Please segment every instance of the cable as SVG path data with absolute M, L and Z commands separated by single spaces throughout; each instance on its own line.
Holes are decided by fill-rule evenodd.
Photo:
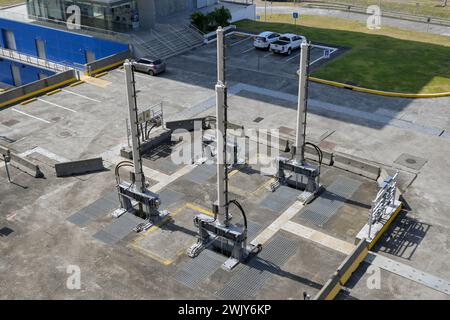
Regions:
M 312 143 L 308 142 L 306 142 L 305 145 L 309 145 L 315 148 L 316 152 L 318 153 L 319 165 L 320 166 L 322 165 L 323 155 L 323 153 L 321 149 L 316 145 Z
M 236 200 L 232 200 L 227 204 L 231 204 L 231 203 L 237 206 L 239 210 L 240 210 L 244 220 L 245 232 L 247 232 L 248 226 L 247 222 L 247 218 L 245 212 L 240 203 Z

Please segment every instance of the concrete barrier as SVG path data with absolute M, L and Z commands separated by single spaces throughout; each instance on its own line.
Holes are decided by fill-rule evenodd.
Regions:
M 39 166 L 32 161 L 18 155 L 14 152 L 6 147 L 0 146 L 0 153 L 2 156 L 7 154 L 9 149 L 9 152 L 11 160 L 11 165 L 22 171 L 23 171 L 31 175 L 36 178 L 43 178 L 44 176 L 43 172 L 40 170 Z
M 183 120 L 166 121 L 165 124 L 166 128 L 170 129 L 174 131 L 178 129 L 189 131 L 200 130 L 207 129 L 205 125 L 204 119 L 202 116 L 201 118 L 181 119 Z
M 366 239 L 362 239 L 358 245 L 354 249 L 345 259 L 337 269 L 335 273 L 332 276 L 325 284 L 322 288 L 314 298 L 314 300 L 333 300 L 337 295 L 350 278 L 352 274 L 356 271 L 359 266 L 364 260 L 368 254 L 369 250 L 369 244 Z
M 54 90 L 59 87 L 61 87 L 74 82 L 77 81 L 77 75 L 75 70 L 68 70 L 40 80 L 15 88 L 9 90 L 0 94 L 0 108 L 29 99 L 32 97 Z
M 353 156 L 347 155 L 340 153 L 334 153 L 333 156 L 333 165 L 341 169 L 354 173 L 358 174 L 365 177 L 373 180 L 377 180 L 380 174 L 381 168 L 378 166 L 370 163 L 362 159 Z
M 131 50 L 127 50 L 98 60 L 92 62 L 85 65 L 85 71 L 87 75 L 91 76 L 97 74 L 106 70 L 112 69 L 119 66 L 123 64 L 124 61 L 132 56 Z
M 172 134 L 172 130 L 170 129 L 161 129 L 150 134 L 149 139 L 149 140 L 143 143 L 141 143 L 140 148 L 140 152 L 143 154 L 147 153 L 149 150 L 161 144 L 166 143 L 171 141 Z M 125 158 L 130 159 L 132 159 L 132 152 L 131 148 L 127 147 L 120 149 L 120 155 Z
M 69 176 L 85 174 L 104 170 L 103 161 L 101 157 L 99 158 L 95 158 L 70 162 L 60 163 L 55 164 L 56 177 L 65 177 Z
M 305 156 L 306 158 L 317 162 L 319 161 L 319 157 L 317 152 L 313 146 L 307 145 L 305 149 Z M 333 164 L 333 153 L 321 149 L 323 158 L 322 159 L 322 164 L 324 164 L 330 166 Z

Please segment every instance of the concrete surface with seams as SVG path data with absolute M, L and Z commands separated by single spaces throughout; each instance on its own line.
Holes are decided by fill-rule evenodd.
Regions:
M 14 184 L 7 184 L 4 168 L 0 170 L 0 192 L 1 196 L 0 230 L 5 230 L 0 238 L 0 294 L 2 298 L 104 299 L 209 298 L 228 284 L 234 275 L 218 268 L 195 291 L 172 277 L 182 264 L 191 261 L 183 253 L 194 237 L 191 218 L 201 209 L 209 211 L 215 198 L 214 176 L 194 183 L 184 178 L 197 167 L 194 163 L 175 166 L 157 162 L 170 161 L 170 157 L 145 159 L 146 173 L 151 179 L 150 190 L 162 193 L 166 190 L 176 201 L 166 201 L 172 214 L 188 203 L 193 205 L 147 235 L 147 243 L 132 231 L 110 246 L 92 237 L 115 221 L 106 213 L 99 214 L 80 227 L 69 221 L 70 217 L 111 192 L 115 183 L 113 172 L 107 171 L 84 177 L 55 178 L 53 166 L 57 158 L 75 160 L 103 155 L 110 170 L 120 159 L 117 147 L 126 144 L 124 123 L 127 115 L 123 72 L 118 69 L 108 73 L 99 81 L 90 81 L 28 104 L 0 110 L 0 134 L 3 144 L 8 144 L 19 153 L 34 151 L 27 156 L 38 159 L 47 179 L 35 179 L 14 168 L 10 168 Z M 406 172 L 405 213 L 392 226 L 374 250 L 392 260 L 443 280 L 450 279 L 448 245 L 450 202 L 447 195 L 450 178 L 448 156 L 450 149 L 447 137 L 450 130 L 448 99 L 417 100 L 376 97 L 310 83 L 310 110 L 307 134 L 323 147 L 380 163 L 390 170 L 401 169 Z M 260 167 L 252 165 L 250 169 L 238 171 L 230 178 L 231 196 L 242 202 L 250 220 L 262 227 L 254 242 L 267 246 L 279 235 L 297 243 L 297 251 L 263 283 L 254 298 L 301 299 L 303 290 L 314 295 L 343 261 L 360 225 L 367 223 L 367 213 L 377 187 L 374 182 L 334 168 L 325 171 L 320 182 L 329 187 L 339 174 L 361 182 L 360 187 L 322 227 L 294 218 L 304 206 L 294 201 L 278 212 L 259 204 L 271 193 L 264 187 L 272 178 L 260 174 Z M 232 61 L 227 71 L 230 89 L 228 121 L 251 128 L 295 128 L 297 77 L 274 69 L 239 68 L 240 53 L 247 49 L 245 41 L 229 50 Z M 137 74 L 138 103 L 143 107 L 163 101 L 166 120 L 175 119 L 185 112 L 190 115 L 209 115 L 214 112 L 209 101 L 214 95 L 215 74 L 214 51 L 209 45 L 168 60 L 168 72 L 158 78 Z M 381 268 L 381 290 L 367 290 L 368 264 L 364 263 L 351 278 L 341 298 L 400 299 L 448 299 L 448 295 Z M 68 290 L 65 285 L 67 279 L 66 266 L 78 264 L 83 272 L 82 290 Z M 417 171 L 394 162 L 403 154 L 427 160 Z M 250 52 L 244 57 L 256 65 L 257 56 Z M 53 103 L 77 112 L 55 107 Z M 232 213 L 239 222 L 239 211 Z M 253 122 L 258 117 L 264 118 L 259 122 Z M 270 55 L 265 63 L 270 66 Z

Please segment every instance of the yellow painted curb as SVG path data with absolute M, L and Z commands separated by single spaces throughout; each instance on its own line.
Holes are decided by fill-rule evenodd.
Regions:
M 123 65 L 124 61 L 125 60 L 123 60 L 101 68 L 95 70 L 90 72 L 86 73 L 87 75 L 92 76 L 103 71 L 107 70 L 112 69 L 121 65 Z
M 368 246 L 369 250 L 372 249 L 372 248 L 386 231 L 394 220 L 396 219 L 398 215 L 401 211 L 403 206 L 403 204 L 400 204 L 399 208 L 393 213 L 387 222 L 386 222 L 378 233 L 376 237 L 370 242 Z
M 82 80 L 80 81 L 78 81 L 70 85 L 70 87 L 74 87 L 84 83 L 86 82 Z
M 62 91 L 60 90 L 62 89 L 56 89 L 56 90 L 49 92 L 45 95 L 49 96 L 55 94 Z
M 37 98 L 34 98 L 21 102 L 21 105 L 25 105 L 35 101 L 37 100 Z
M 93 76 L 96 78 L 99 78 L 109 73 L 107 72 L 102 72 L 100 73 L 99 73 Z
M 0 103 L 0 108 L 13 103 L 25 100 L 25 99 L 39 95 L 47 92 L 58 87 L 60 87 L 76 81 L 76 78 L 72 78 L 67 80 L 48 87 L 38 90 L 35 91 L 19 97 L 17 98 L 11 99 L 7 101 L 3 102 Z
M 391 92 L 371 89 L 355 86 L 337 82 L 313 77 L 309 77 L 309 80 L 313 82 L 351 90 L 359 92 L 372 94 L 377 95 L 390 97 L 409 98 L 417 99 L 418 98 L 434 98 L 445 97 L 450 96 L 450 92 L 436 93 L 423 94 L 405 93 Z

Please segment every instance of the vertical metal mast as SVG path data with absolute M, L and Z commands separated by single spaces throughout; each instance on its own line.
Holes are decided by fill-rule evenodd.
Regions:
M 138 119 L 138 113 L 136 100 L 135 81 L 133 71 L 132 69 L 133 67 L 131 62 L 127 60 L 124 64 L 127 86 L 127 94 L 129 109 L 130 129 L 131 133 L 132 151 L 134 169 L 135 177 L 135 181 L 136 191 L 143 193 L 145 189 L 145 178 L 143 173 L 141 156 L 140 155 L 140 146 L 137 117 Z
M 304 42 L 301 45 L 300 66 L 299 75 L 298 104 L 297 119 L 296 142 L 296 151 L 295 160 L 299 163 L 303 165 L 305 161 L 305 155 L 306 131 L 306 118 L 307 112 L 306 108 L 307 102 L 307 89 L 308 67 L 308 59 L 310 43 Z
M 226 158 L 226 147 L 227 109 L 226 102 L 227 90 L 225 80 L 224 38 L 224 31 L 220 26 L 217 31 L 217 74 L 218 80 L 215 87 L 216 93 L 216 109 L 217 151 L 217 206 L 219 218 L 218 223 L 227 227 L 229 224 L 228 201 L 228 184 Z

